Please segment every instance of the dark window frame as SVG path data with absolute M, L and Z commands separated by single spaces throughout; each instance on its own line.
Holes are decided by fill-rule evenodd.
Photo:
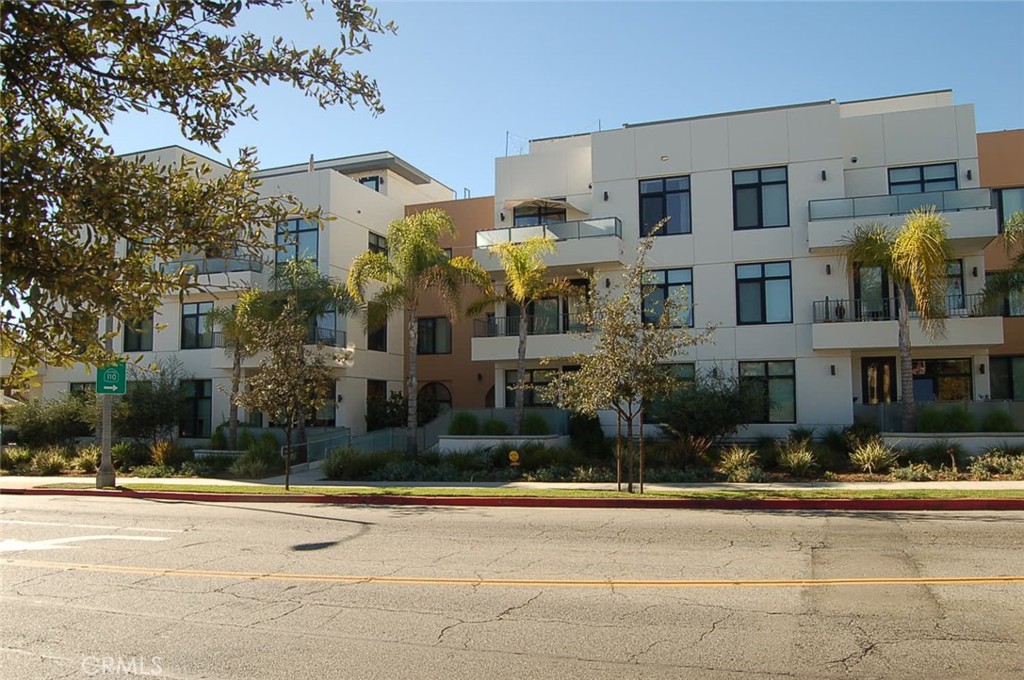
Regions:
M 181 307 L 181 322 L 180 345 L 182 350 L 191 349 L 208 349 L 214 346 L 213 341 L 214 337 L 213 328 L 206 318 L 213 309 L 213 301 L 204 301 L 199 302 L 183 303 Z M 195 319 L 194 325 L 195 329 L 193 333 L 194 341 L 188 342 L 187 329 L 191 319 Z
M 903 166 L 889 168 L 887 173 L 889 195 L 911 194 L 918 193 L 928 193 L 934 191 L 942 191 L 955 190 L 959 188 L 957 168 L 957 162 L 949 162 Z M 936 178 L 925 178 L 925 170 L 929 168 L 941 168 L 939 167 L 952 166 L 952 175 Z M 893 172 L 912 170 L 917 170 L 917 178 L 915 179 L 893 181 Z M 951 179 L 954 185 L 952 189 L 946 188 L 929 188 L 928 184 L 948 183 Z M 893 191 L 894 187 L 914 187 L 918 191 Z
M 793 323 L 793 292 L 792 265 L 791 261 L 772 261 L 764 262 L 736 263 L 735 268 L 736 322 L 737 326 L 758 325 L 773 325 Z M 767 281 L 789 280 L 789 313 L 788 320 L 768 321 L 768 308 Z M 740 293 L 741 283 L 748 284 L 752 282 L 758 282 L 760 288 L 761 308 L 760 320 L 754 321 L 742 321 L 741 306 L 742 299 Z M 770 276 L 765 273 L 765 266 L 777 264 L 785 264 L 788 268 L 787 276 L 774 275 Z M 761 270 L 760 276 L 756 278 L 740 278 L 739 273 L 740 267 L 760 266 Z
M 123 326 L 123 352 L 144 352 L 153 351 L 154 331 L 153 317 L 151 314 L 148 319 L 134 319 L 125 322 Z
M 751 168 L 733 171 L 733 207 L 734 231 L 744 231 L 756 229 L 766 229 L 785 228 L 790 226 L 790 205 L 788 187 L 788 165 L 759 168 Z M 785 186 L 786 210 L 786 220 L 784 224 L 766 226 L 764 210 L 764 187 L 779 186 Z M 740 190 L 757 187 L 757 224 L 740 226 L 739 221 L 739 196 Z M 752 172 L 757 172 L 757 181 L 737 184 L 737 176 Z M 782 170 L 785 176 L 782 180 L 764 180 L 763 176 L 765 172 Z
M 990 397 L 994 400 L 1024 401 L 1024 384 L 1020 385 L 1015 384 L 1013 365 L 1016 362 L 1024 362 L 1024 356 L 1020 355 L 989 356 L 990 382 Z M 1006 395 L 997 395 L 995 389 L 998 382 L 996 377 L 1001 375 L 1005 376 Z M 1020 399 L 1015 397 L 1020 389 Z M 1000 367 L 1005 363 L 1005 368 Z
M 650 235 L 652 229 L 663 219 L 669 215 L 668 204 L 669 196 L 685 195 L 687 210 L 684 218 L 675 223 L 670 219 L 664 228 L 655 233 L 655 236 L 663 236 L 692 234 L 692 204 L 691 183 L 689 175 L 667 177 L 639 179 L 638 184 L 640 236 L 644 237 Z M 645 214 L 645 199 L 660 199 L 660 217 L 656 219 L 648 218 Z M 667 189 L 668 183 L 685 181 L 685 189 Z M 656 182 L 659 186 L 654 188 Z
M 188 393 L 186 397 L 184 411 L 179 427 L 179 436 L 185 438 L 209 438 L 212 433 L 212 402 L 213 392 L 211 379 L 194 379 L 181 381 Z M 202 413 L 204 402 L 207 409 Z
M 377 192 L 380 192 L 380 186 L 382 182 L 382 178 L 378 175 L 374 175 L 372 176 L 362 177 L 357 181 L 362 185 L 367 187 Z
M 664 307 L 664 303 L 673 295 L 675 289 L 684 288 L 687 292 L 687 317 L 684 324 L 673 324 L 673 327 L 694 327 L 694 295 L 693 268 L 681 268 L 655 269 L 645 271 L 645 279 L 656 276 L 661 279 L 656 282 L 645 280 L 641 314 L 642 323 L 657 324 L 660 318 L 660 313 L 656 316 L 648 310 L 648 302 L 652 296 L 660 298 L 662 311 Z M 688 273 L 689 281 L 673 283 L 668 282 L 670 274 L 675 273 Z
M 755 383 L 763 386 L 764 403 L 759 405 L 764 408 L 761 413 L 753 414 L 747 424 L 793 424 L 797 422 L 797 399 L 795 365 L 795 360 L 758 360 L 754 361 L 738 361 L 738 379 L 741 386 Z M 791 420 L 772 419 L 771 388 L 772 382 L 789 382 L 792 386 L 792 410 L 793 416 Z M 763 375 L 743 375 L 744 366 L 754 366 L 759 365 L 764 367 Z M 772 373 L 773 366 L 782 366 L 789 365 L 793 369 L 788 373 Z M 763 419 L 756 417 L 763 414 Z
M 537 226 L 546 224 L 566 222 L 567 209 L 545 206 L 527 205 L 513 207 L 513 227 L 530 226 Z M 565 202 L 565 197 L 548 199 L 547 200 Z
M 275 231 L 276 263 L 280 264 L 290 261 L 310 261 L 315 265 L 319 265 L 320 228 L 317 223 L 301 219 L 292 219 L 277 223 Z M 315 244 L 313 249 L 314 257 L 302 257 L 300 252 L 301 234 L 315 233 Z
M 1021 192 L 1021 206 L 1020 210 L 1024 210 L 1024 186 L 1016 187 L 1003 187 L 993 190 L 996 195 L 996 202 L 998 226 L 998 232 L 1003 234 L 1005 223 L 1009 216 L 1006 213 L 1004 192 Z
M 973 361 L 970 357 L 940 357 L 942 358 L 912 359 L 913 383 L 925 380 L 934 380 L 935 390 L 934 394 L 936 398 L 932 400 L 924 399 L 915 393 L 915 398 L 919 403 L 940 402 L 948 403 L 965 400 L 973 400 L 974 396 Z M 944 389 L 941 383 L 951 379 L 960 379 L 967 388 L 967 392 L 952 399 L 940 399 Z M 961 366 L 959 371 L 942 370 L 943 366 L 948 367 L 958 362 Z
M 374 253 L 380 253 L 388 256 L 389 252 L 388 247 L 388 241 L 387 237 L 371 231 L 368 234 L 368 251 Z
M 417 319 L 418 328 L 417 339 L 417 355 L 450 355 L 452 351 L 452 326 L 448 317 L 441 316 L 437 317 L 422 317 Z M 438 332 L 443 333 L 445 328 L 447 329 L 447 350 L 443 351 L 438 350 Z
M 367 350 L 371 351 L 388 352 L 388 329 L 389 323 L 387 320 L 378 328 L 373 330 L 367 329 Z

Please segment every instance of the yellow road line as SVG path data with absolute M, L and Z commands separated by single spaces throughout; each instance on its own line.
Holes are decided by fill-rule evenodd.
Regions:
M 389 585 L 486 586 L 498 587 L 571 588 L 769 588 L 792 587 L 855 586 L 969 585 L 1024 584 L 1024 575 L 941 577 L 905 577 L 806 579 L 697 579 L 669 580 L 595 579 L 529 579 L 431 577 L 279 573 L 180 569 L 23 560 L 3 560 L 2 565 L 76 571 L 171 577 L 219 578 L 243 580 Z

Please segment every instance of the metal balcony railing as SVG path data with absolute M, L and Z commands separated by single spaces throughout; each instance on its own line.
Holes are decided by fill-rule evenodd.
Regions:
M 808 203 L 810 221 L 821 220 L 885 216 L 906 214 L 916 209 L 933 207 L 940 212 L 992 209 L 994 205 L 994 193 L 988 188 L 972 188 L 956 190 L 832 199 L 813 200 Z
M 333 347 L 347 347 L 347 337 L 346 331 L 323 327 L 317 327 L 315 328 L 310 328 L 307 335 L 306 344 L 312 345 L 317 344 Z M 225 347 L 225 341 L 224 332 L 217 331 L 212 334 L 212 346 L 220 348 Z
M 190 270 L 195 274 L 202 275 L 239 272 L 263 272 L 263 262 L 257 258 L 195 258 L 197 259 L 174 260 L 161 264 L 161 272 L 166 275 L 176 273 L 183 268 Z
M 621 238 L 622 232 L 621 221 L 616 217 L 610 217 L 564 222 L 559 222 L 540 225 L 502 228 L 477 231 L 476 236 L 476 248 L 485 248 L 504 242 L 520 243 L 532 237 L 547 237 L 559 241 L 588 238 L 612 236 Z
M 487 337 L 518 337 L 521 323 L 526 323 L 528 335 L 553 335 L 587 331 L 582 314 L 559 314 L 544 316 L 517 316 L 495 317 L 474 320 L 474 337 L 482 338 Z
M 898 320 L 898 297 L 872 299 L 827 299 L 813 302 L 813 323 L 880 321 Z M 946 318 L 959 317 L 1001 316 L 998 302 L 987 302 L 982 294 L 948 295 L 945 302 Z M 915 306 L 911 304 L 910 311 L 911 317 L 916 317 L 917 313 Z

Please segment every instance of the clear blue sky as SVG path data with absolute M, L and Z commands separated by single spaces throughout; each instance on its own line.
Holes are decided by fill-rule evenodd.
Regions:
M 613 128 L 622 124 L 829 99 L 847 100 L 951 88 L 957 103 L 975 103 L 978 131 L 1024 128 L 1024 3 L 944 2 L 864 3 L 802 2 L 798 3 L 458 2 L 378 2 L 380 17 L 398 23 L 398 35 L 378 37 L 371 53 L 352 58 L 348 63 L 377 79 L 387 111 L 376 119 L 363 109 L 322 110 L 298 92 L 279 85 L 253 93 L 261 119 L 238 124 L 216 153 L 182 139 L 173 120 L 132 114 L 118 120 L 110 132 L 116 151 L 125 152 L 179 143 L 217 158 L 234 157 L 239 146 L 257 146 L 264 166 L 303 162 L 313 153 L 319 159 L 390 150 L 461 193 L 467 187 L 475 197 L 494 193 L 494 157 L 505 155 L 507 131 L 510 153 L 525 152 L 527 139 Z M 250 16 L 244 26 L 262 34 L 280 33 L 302 45 L 329 44 L 336 34 L 331 13 L 322 10 L 314 23 L 277 11 Z

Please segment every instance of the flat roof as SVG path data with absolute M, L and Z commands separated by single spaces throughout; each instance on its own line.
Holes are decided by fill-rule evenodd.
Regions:
M 420 185 L 429 183 L 436 180 L 422 171 L 388 151 L 369 153 L 323 160 L 318 160 L 314 158 L 313 165 L 314 170 L 333 169 L 344 173 L 348 173 L 387 169 L 392 171 L 413 183 Z M 309 162 L 262 169 L 255 175 L 260 178 L 267 178 L 304 172 L 308 171 Z

